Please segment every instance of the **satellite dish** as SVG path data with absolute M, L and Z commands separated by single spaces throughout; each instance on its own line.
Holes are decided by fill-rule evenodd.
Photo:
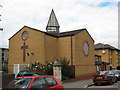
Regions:
M 105 50 L 103 50 L 102 52 L 104 55 L 105 51 Z

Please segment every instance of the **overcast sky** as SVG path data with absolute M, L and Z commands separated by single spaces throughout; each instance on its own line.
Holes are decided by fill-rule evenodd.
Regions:
M 49 17 L 52 9 L 54 9 L 54 11 L 60 26 L 60 32 L 70 31 L 78 29 L 86 28 L 96 43 L 100 43 L 109 44 L 113 46 L 118 47 L 118 1 L 120 0 L 0 0 L 0 5 L 4 6 L 2 7 L 0 7 L 0 12 L 1 16 L 0 27 L 1 27 L 5 30 L 1 31 L 0 32 L 0 47 L 8 48 L 9 46 L 9 41 L 8 39 L 12 36 L 25 25 L 29 26 L 30 27 L 44 31 L 48 22 Z

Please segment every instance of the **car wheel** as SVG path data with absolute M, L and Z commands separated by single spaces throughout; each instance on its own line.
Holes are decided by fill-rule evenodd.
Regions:
M 118 78 L 116 78 L 115 82 L 117 83 L 118 82 Z
M 101 84 L 99 83 L 93 83 L 97 86 Z
M 118 81 L 120 81 L 120 77 L 118 77 Z
M 109 83 L 111 86 L 113 83 L 111 79 Z

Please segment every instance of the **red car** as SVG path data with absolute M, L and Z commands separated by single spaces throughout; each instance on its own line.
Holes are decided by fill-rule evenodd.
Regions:
M 13 88 L 26 89 L 27 87 L 27 90 L 36 89 L 49 90 L 56 89 L 57 90 L 58 89 L 63 90 L 63 86 L 55 77 L 51 76 L 30 76 L 26 77 L 19 77 L 15 79 L 11 82 L 9 84 L 7 87 L 8 88 Z
M 110 71 L 101 71 L 93 77 L 93 81 L 95 85 L 97 85 L 103 83 L 107 83 L 112 84 L 113 82 L 117 82 L 118 80 L 116 76 Z

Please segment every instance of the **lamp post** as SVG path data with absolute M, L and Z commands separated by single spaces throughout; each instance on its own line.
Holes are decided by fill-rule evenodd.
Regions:
M 34 53 L 27 53 L 27 54 L 30 58 L 30 68 L 32 63 L 31 60 L 31 59 L 34 55 Z
M 3 28 L 0 28 L 0 31 L 3 31 Z M 0 7 L 3 7 L 1 4 Z M 0 17 L 1 18 L 1 14 Z M 0 20 L 1 22 L 1 19 Z

